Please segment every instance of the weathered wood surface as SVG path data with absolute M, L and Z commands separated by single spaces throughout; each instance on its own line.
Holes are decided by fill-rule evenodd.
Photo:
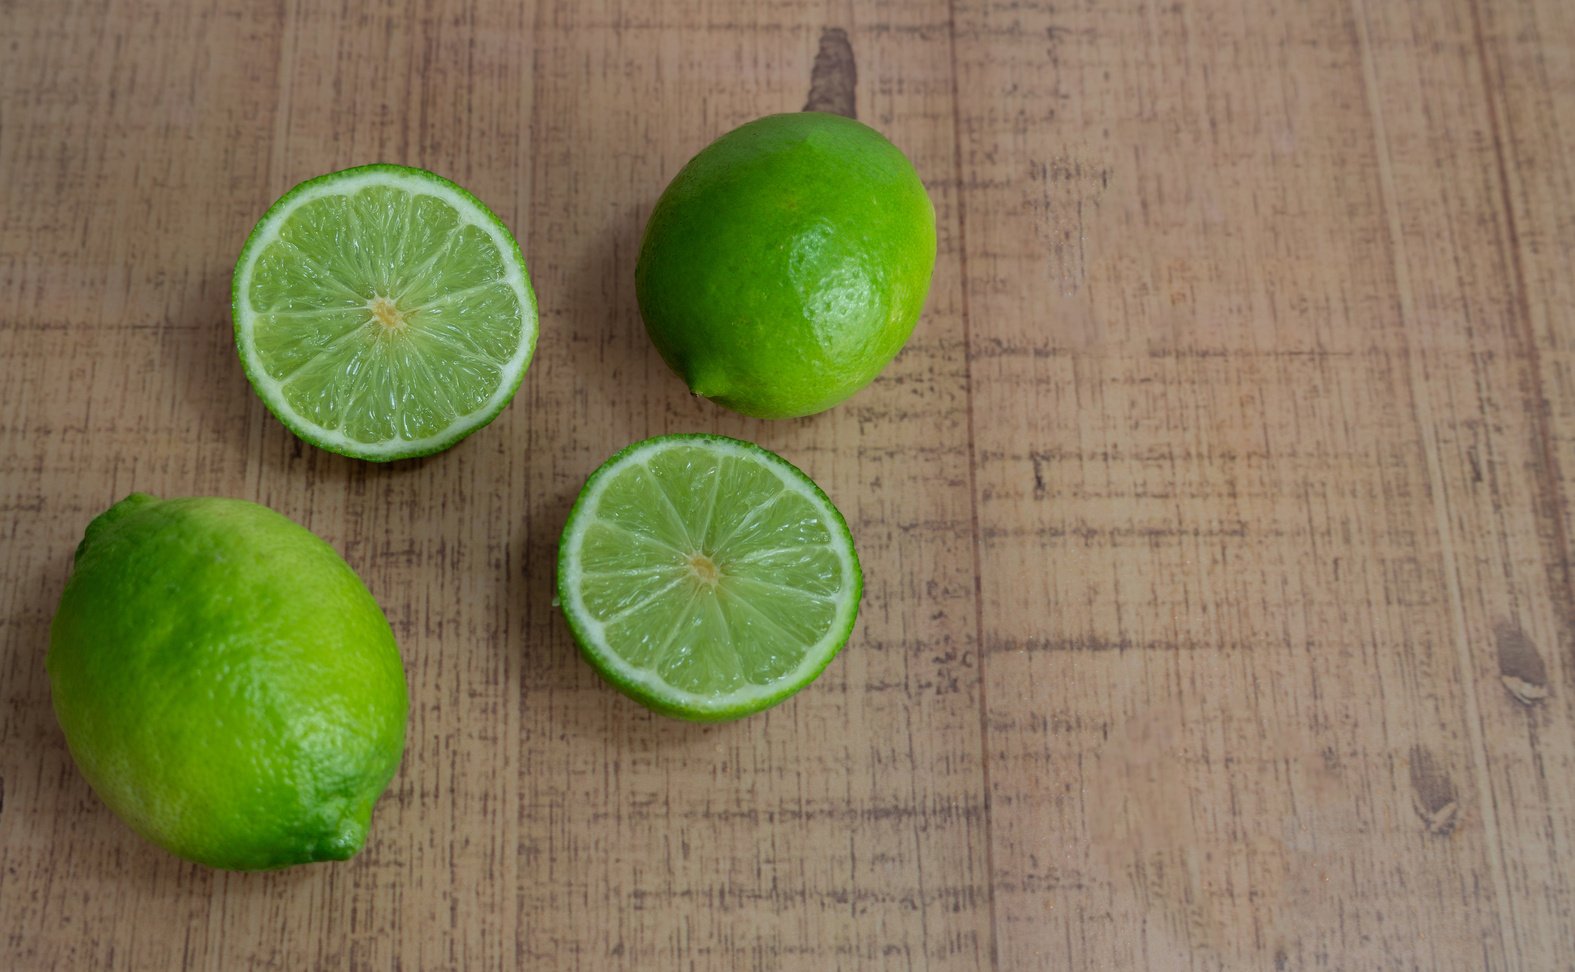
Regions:
M 406 4 L 2 0 L 0 49 L 0 968 L 1553 969 L 1575 955 L 1575 601 L 1570 570 L 1575 427 L 1575 8 L 1562 0 L 1315 0 L 1294 4 L 885 0 L 877 3 L 483 0 Z M 263 875 L 222 874 L 180 862 L 139 841 L 97 801 L 72 766 L 51 713 L 42 655 L 71 550 L 90 516 L 129 491 L 251 497 L 294 517 L 340 548 L 389 611 L 414 696 L 407 759 L 357 860 Z M 631 279 L 642 220 L 667 178 L 709 139 L 753 116 L 804 107 L 857 112 L 909 152 L 933 192 L 942 240 L 933 293 L 913 343 L 876 384 L 834 412 L 794 423 L 750 422 L 690 399 L 646 342 Z M 541 347 L 519 397 L 497 422 L 448 454 L 389 468 L 303 448 L 253 397 L 234 357 L 227 308 L 230 268 L 246 232 L 271 200 L 301 178 L 374 159 L 427 166 L 473 189 L 519 234 L 542 303 Z M 778 450 L 817 477 L 850 518 L 867 569 L 868 595 L 851 647 L 813 688 L 763 717 L 707 729 L 655 718 L 604 687 L 576 655 L 549 592 L 556 537 L 578 485 L 606 455 L 646 434 L 690 429 L 740 435 Z

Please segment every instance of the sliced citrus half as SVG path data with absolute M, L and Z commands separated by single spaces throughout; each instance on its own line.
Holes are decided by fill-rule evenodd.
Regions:
M 829 498 L 804 473 L 776 454 L 750 443 L 715 435 L 668 435 L 637 442 L 611 458 L 590 477 L 570 513 L 560 545 L 557 582 L 560 607 L 587 660 L 615 687 L 658 712 L 701 722 L 743 717 L 778 703 L 813 681 L 845 644 L 854 624 L 862 588 L 861 570 L 846 522 Z
M 523 258 L 514 236 L 484 204 L 456 184 L 421 169 L 379 163 L 331 173 L 300 184 L 276 202 L 254 228 L 240 256 L 233 279 L 232 304 L 238 352 L 247 377 L 268 408 L 297 436 L 328 451 L 374 461 L 416 457 L 444 450 L 495 418 L 514 396 L 534 351 L 537 334 L 536 304 Z

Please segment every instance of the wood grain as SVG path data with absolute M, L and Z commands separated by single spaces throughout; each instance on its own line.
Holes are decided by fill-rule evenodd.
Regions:
M 306 3 L 0 1 L 0 513 L 0 968 L 1550 969 L 1575 952 L 1575 757 L 1571 471 L 1575 469 L 1575 11 L 1560 0 L 1313 0 L 1297 4 L 1046 3 L 1033 0 L 733 3 L 728 0 Z M 72 548 L 90 517 L 131 490 L 258 499 L 319 532 L 361 572 L 395 624 L 413 691 L 408 755 L 361 856 L 347 863 L 244 876 L 184 864 L 139 841 L 98 802 L 73 768 L 50 709 L 42 656 Z M 376 159 L 427 166 L 476 191 L 520 236 L 542 307 L 541 347 L 518 398 L 497 422 L 446 454 L 386 468 L 303 447 L 259 405 L 235 362 L 226 305 L 233 255 L 266 204 L 301 178 Z M 911 154 L 936 202 L 941 252 L 926 315 L 907 350 L 873 386 L 831 413 L 794 423 L 748 421 L 691 399 L 648 345 L 634 307 L 632 270 L 644 217 L 667 179 L 708 140 L 753 116 L 808 107 L 856 114 Z M 691 727 L 652 716 L 607 689 L 578 658 L 550 597 L 557 533 L 585 475 L 628 441 L 666 431 L 714 431 L 760 441 L 810 471 L 850 518 L 869 584 L 854 642 L 816 686 L 768 714 L 724 727 Z

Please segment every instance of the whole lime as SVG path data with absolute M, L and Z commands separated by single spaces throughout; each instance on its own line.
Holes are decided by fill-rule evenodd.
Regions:
M 329 545 L 288 519 L 260 505 L 215 497 L 167 500 L 133 493 L 89 524 L 52 625 L 47 664 L 55 710 L 74 759 L 96 793 L 140 834 L 174 853 L 214 867 L 251 870 L 351 857 L 365 842 L 373 804 L 396 772 L 403 751 L 408 702 L 404 670 L 387 620 L 356 574 Z
M 663 358 L 696 393 L 743 414 L 763 418 L 797 417 L 826 410 L 864 387 L 893 359 L 910 336 L 927 295 L 936 253 L 935 212 L 914 167 L 899 149 L 870 127 L 838 115 L 805 112 L 769 116 L 744 125 L 715 140 L 684 166 L 658 200 L 647 225 L 636 270 L 637 299 L 649 334 Z

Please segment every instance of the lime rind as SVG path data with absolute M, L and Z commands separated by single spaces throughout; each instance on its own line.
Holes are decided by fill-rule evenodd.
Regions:
M 936 253 L 935 207 L 910 160 L 883 135 L 857 120 L 814 112 L 791 112 L 755 119 L 717 138 L 687 162 L 659 196 L 645 225 L 635 269 L 635 296 L 648 334 L 662 358 L 695 394 L 749 417 L 783 419 L 823 412 L 864 388 L 896 357 L 915 329 L 930 288 Z
M 846 521 L 829 498 L 806 474 L 781 457 L 752 443 L 717 435 L 683 434 L 644 439 L 617 453 L 591 475 L 569 515 L 560 545 L 557 580 L 559 602 L 572 634 L 589 663 L 620 691 L 661 714 L 708 723 L 740 718 L 773 706 L 811 683 L 838 654 L 852 633 L 863 588 L 862 572 Z M 706 547 L 751 541 L 743 535 L 767 517 L 771 507 L 795 499 L 815 515 L 794 520 L 805 541 L 737 558 L 748 569 L 726 583 L 758 590 L 773 586 L 776 601 L 798 599 L 793 612 L 772 614 L 746 598 L 672 597 L 686 583 L 683 568 L 652 561 L 652 554 L 683 554 L 686 539 Z M 601 517 L 611 489 L 635 469 L 642 480 L 654 480 L 650 469 L 665 453 L 697 446 L 718 459 L 742 460 L 732 464 L 733 479 L 724 485 L 720 469 L 705 495 L 683 497 L 692 504 L 680 510 L 660 484 L 650 483 L 646 493 L 667 528 L 635 532 L 626 524 Z M 719 651 L 681 658 L 677 667 L 662 656 L 679 626 L 710 631 L 770 630 L 789 651 L 742 654 Z M 806 590 L 782 587 L 773 577 L 771 558 L 802 556 L 829 558 L 844 583 L 836 589 Z M 732 528 L 733 537 L 715 535 L 711 507 L 724 487 L 737 496 L 768 488 L 775 491 Z M 586 570 L 581 556 L 594 531 L 621 531 L 622 558 L 604 535 L 603 550 L 611 556 L 595 574 Z M 727 679 L 735 686 L 724 693 L 692 691 L 674 684 L 675 676 Z M 695 519 L 705 523 L 706 536 L 684 536 Z M 620 593 L 608 580 L 629 580 Z M 721 670 L 693 671 L 695 665 L 721 666 Z M 819 636 L 804 646 L 805 634 Z M 801 651 L 796 661 L 782 656 Z
M 246 501 L 210 498 L 161 499 L 135 492 L 89 523 L 51 624 L 45 660 L 53 705 L 73 758 L 96 794 L 135 830 L 173 853 L 218 868 L 256 870 L 352 856 L 364 844 L 374 805 L 397 771 L 405 745 L 410 700 L 403 665 L 387 618 L 360 578 L 326 542 L 276 512 Z
M 534 354 L 538 333 L 538 309 L 522 253 L 515 237 L 488 207 L 465 189 L 433 173 L 416 168 L 380 163 L 337 171 L 301 183 L 277 200 L 254 228 L 241 252 L 232 284 L 232 308 L 237 348 L 246 376 L 270 412 L 300 438 L 328 451 L 374 462 L 425 456 L 447 449 L 496 418 L 516 394 Z M 479 286 L 503 286 L 518 302 L 521 334 L 512 354 L 496 366 L 496 376 L 468 374 L 471 385 L 479 378 L 493 388 L 481 401 L 455 400 L 444 379 L 427 369 L 429 392 L 443 399 L 436 403 L 409 403 L 409 407 L 460 412 L 447 426 L 432 434 L 410 435 L 410 425 L 431 424 L 420 416 L 406 416 L 403 429 L 399 420 L 389 415 L 379 441 L 364 441 L 346 434 L 343 420 L 335 428 L 313 418 L 286 397 L 282 381 L 262 364 L 254 326 L 261 313 L 250 301 L 258 261 L 279 238 L 289 218 L 315 201 L 389 187 L 407 193 L 412 201 L 409 225 L 397 244 L 400 249 L 437 250 L 428 266 L 414 268 L 417 280 L 454 245 L 420 237 L 424 222 L 415 207 L 440 208 L 458 215 L 455 235 L 474 227 L 490 245 L 502 275 Z M 345 247 L 340 267 L 320 269 L 315 279 L 329 291 L 342 273 L 388 285 L 390 269 L 398 266 L 402 255 L 387 244 L 395 234 L 387 225 L 356 237 L 373 241 L 369 248 Z M 423 335 L 428 344 L 442 344 L 482 362 L 499 349 L 482 345 L 465 329 L 459 313 L 435 313 L 457 295 L 444 293 L 429 298 L 431 330 Z M 338 315 L 339 340 L 355 335 L 368 318 L 362 295 L 346 292 L 333 301 L 294 308 L 274 308 L 270 313 Z M 361 231 L 366 216 L 347 200 L 347 207 Z M 365 394 L 388 395 L 392 389 L 373 386 Z M 403 361 L 401 368 L 418 371 L 422 364 Z

